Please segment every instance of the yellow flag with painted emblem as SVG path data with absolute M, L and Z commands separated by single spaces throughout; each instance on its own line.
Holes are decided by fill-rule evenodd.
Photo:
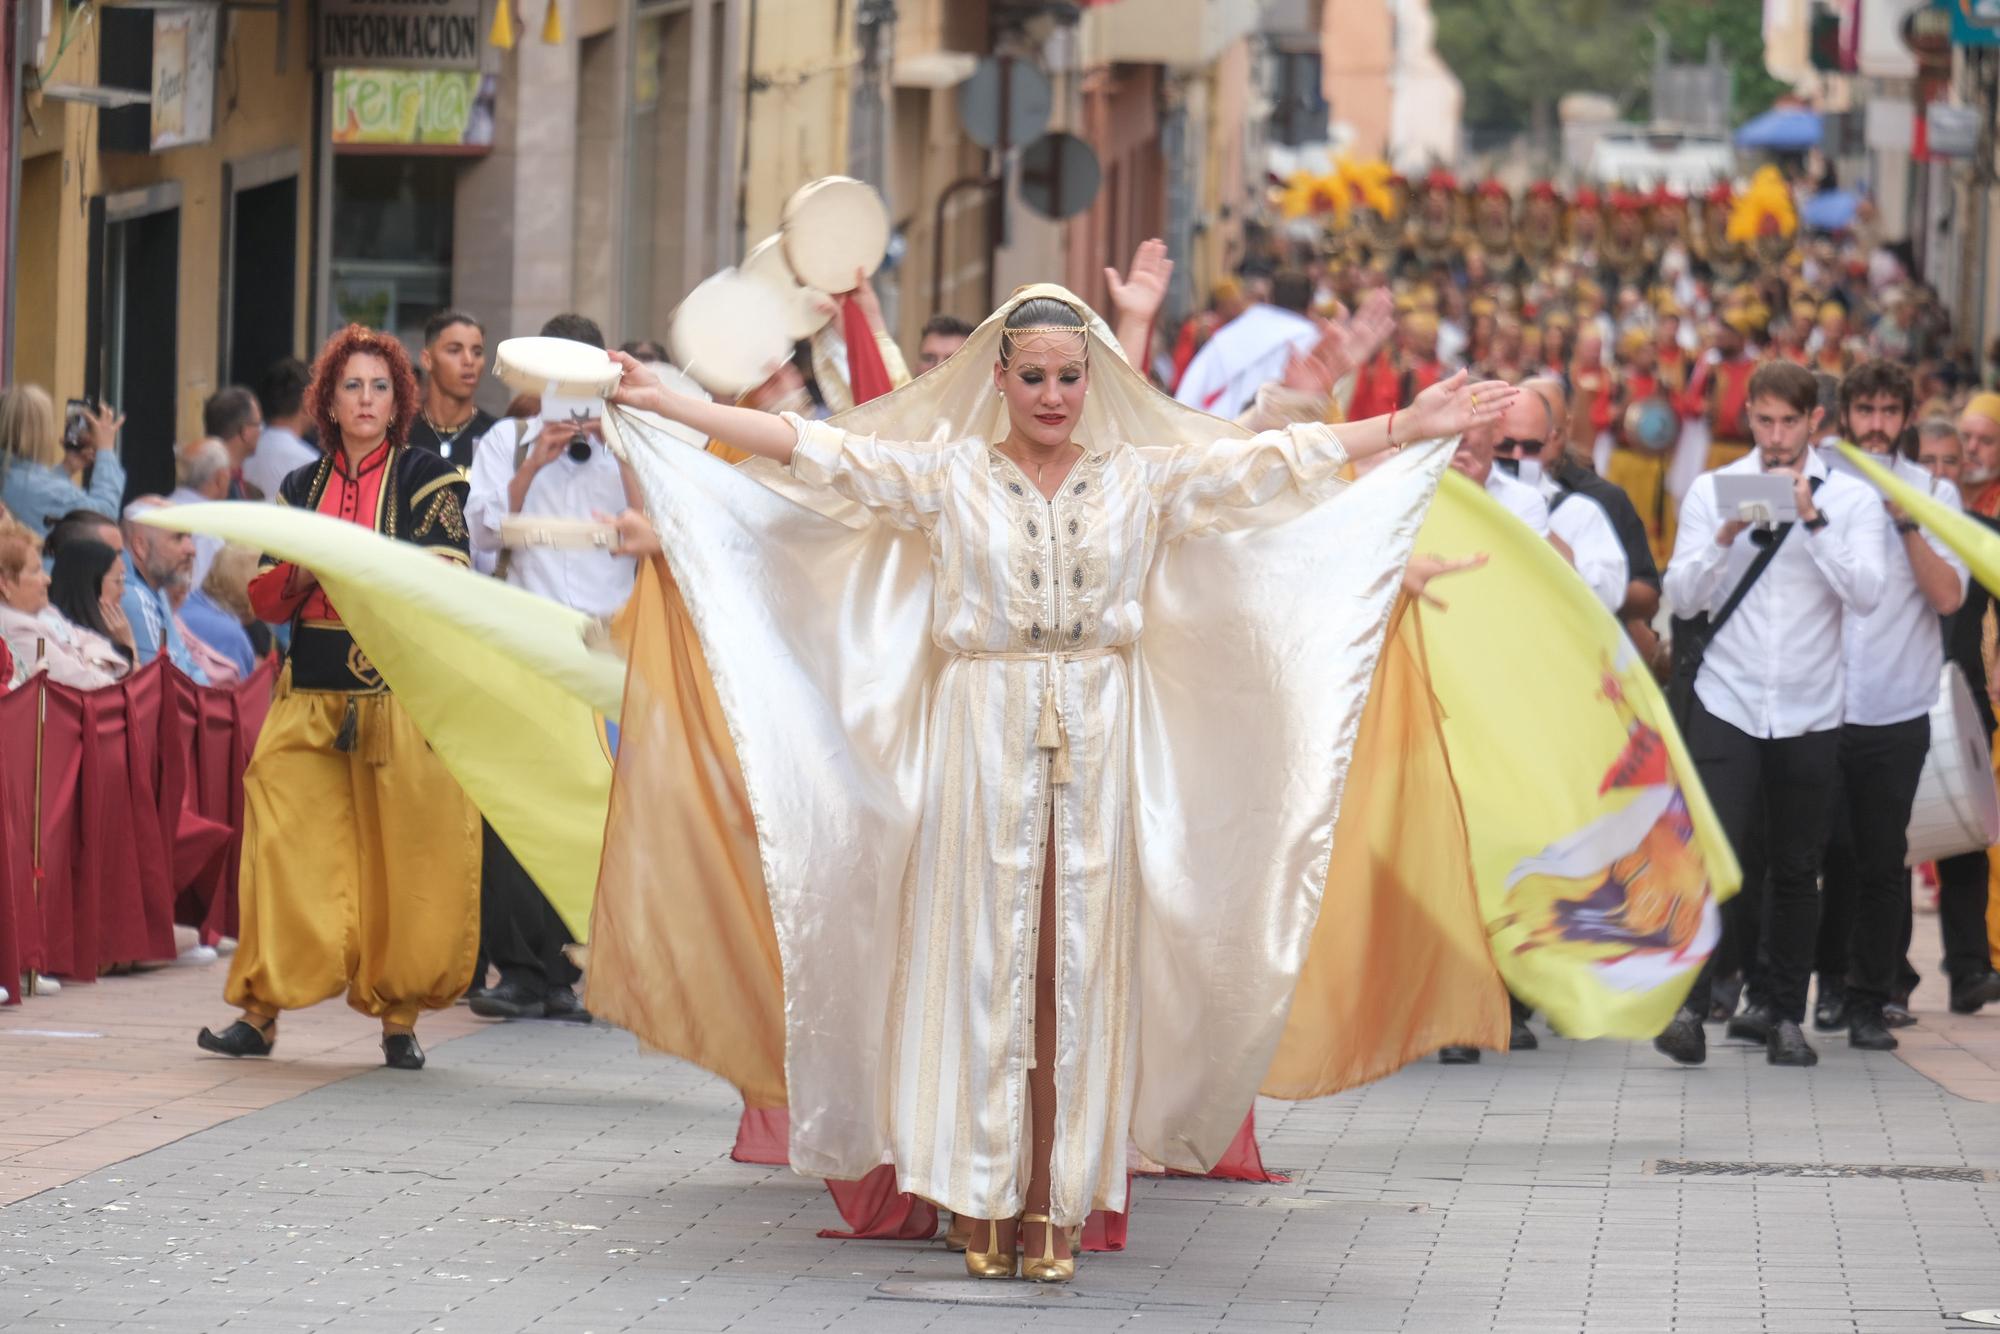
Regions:
M 1659 689 L 1620 627 L 1553 547 L 1466 478 L 1448 472 L 1422 530 L 1417 551 L 1450 555 L 1488 552 L 1489 564 L 1435 584 L 1449 609 L 1424 611 L 1421 621 L 1432 685 L 1443 711 L 1445 744 L 1463 809 L 1488 942 L 1510 991 L 1543 1012 L 1568 1037 L 1649 1037 L 1667 1026 L 1720 935 L 1719 902 L 1735 892 L 1741 873 Z

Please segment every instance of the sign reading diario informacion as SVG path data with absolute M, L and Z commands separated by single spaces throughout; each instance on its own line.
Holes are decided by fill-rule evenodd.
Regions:
M 479 64 L 481 0 L 317 0 L 315 33 L 318 65 L 330 69 L 353 67 L 454 70 L 475 70 Z
M 494 124 L 493 107 L 497 84 L 495 76 L 452 70 L 337 69 L 331 75 L 332 106 L 331 138 L 337 149 L 365 149 L 376 145 L 427 148 L 442 152 L 484 152 L 492 146 Z

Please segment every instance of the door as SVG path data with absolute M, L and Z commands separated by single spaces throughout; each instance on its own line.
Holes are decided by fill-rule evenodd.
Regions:
M 128 475 L 126 499 L 145 494 L 168 494 L 174 489 L 177 392 L 177 345 L 180 219 L 178 205 L 155 211 L 107 218 L 105 225 L 102 336 L 103 398 L 126 414 L 121 451 Z
M 233 192 L 229 224 L 228 283 L 225 297 L 223 365 L 226 383 L 255 388 L 272 363 L 295 354 L 298 177 L 292 176 Z

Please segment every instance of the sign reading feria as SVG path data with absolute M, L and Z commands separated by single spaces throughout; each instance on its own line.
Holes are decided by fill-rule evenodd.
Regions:
M 480 52 L 480 0 L 317 0 L 316 55 L 321 68 L 353 67 L 447 69 L 476 69 Z

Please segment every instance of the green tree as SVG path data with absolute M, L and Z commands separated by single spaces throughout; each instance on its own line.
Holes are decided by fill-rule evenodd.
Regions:
M 1649 7 L 1610 0 L 1433 0 L 1439 54 L 1464 86 L 1466 123 L 1483 129 L 1502 130 L 1554 125 L 1554 105 L 1568 93 L 1586 91 L 1611 96 L 1630 106 L 1641 96 L 1653 46 L 1645 24 Z

